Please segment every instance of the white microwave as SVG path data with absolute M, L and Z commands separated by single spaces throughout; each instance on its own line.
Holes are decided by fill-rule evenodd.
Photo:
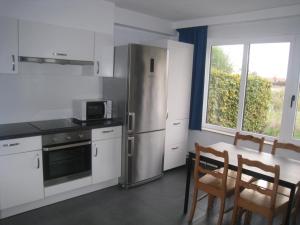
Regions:
M 90 121 L 94 120 L 111 119 L 112 117 L 112 101 L 110 100 L 96 99 L 82 99 L 80 100 L 74 100 L 73 103 L 73 117 L 78 120 L 83 121 Z

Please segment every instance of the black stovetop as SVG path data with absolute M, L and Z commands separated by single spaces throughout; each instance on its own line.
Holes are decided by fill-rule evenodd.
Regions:
M 78 128 L 77 127 L 79 128 L 81 125 L 77 123 L 72 119 L 58 119 L 56 120 L 50 120 L 42 121 L 30 122 L 31 125 L 37 128 L 42 131 L 56 130 L 59 129 Z

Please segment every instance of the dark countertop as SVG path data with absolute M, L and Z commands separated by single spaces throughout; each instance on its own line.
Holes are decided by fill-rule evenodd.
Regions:
M 64 132 L 80 130 L 92 129 L 108 127 L 119 126 L 123 125 L 123 121 L 119 118 L 104 120 L 88 122 L 81 122 L 76 120 L 72 119 L 47 120 L 43 121 L 37 121 L 18 123 L 4 124 L 0 124 L 0 140 L 4 140 L 8 139 L 28 137 L 33 136 Z

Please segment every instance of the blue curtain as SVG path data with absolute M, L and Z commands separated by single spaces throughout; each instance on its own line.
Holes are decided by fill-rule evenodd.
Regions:
M 192 81 L 191 95 L 190 114 L 189 129 L 194 130 L 201 130 L 202 121 L 203 99 L 204 86 L 205 68 L 206 49 L 207 43 L 207 26 L 201 26 L 199 27 L 185 28 L 176 30 L 179 32 L 179 41 L 187 43 L 194 44 L 193 72 Z

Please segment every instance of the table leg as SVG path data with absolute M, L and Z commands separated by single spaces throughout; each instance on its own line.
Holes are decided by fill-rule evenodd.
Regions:
M 186 159 L 187 172 L 186 183 L 185 195 L 184 206 L 184 214 L 188 213 L 187 212 L 189 199 L 190 181 L 191 177 L 192 161 L 192 158 L 190 154 L 189 154 L 187 158 Z
M 295 195 L 295 189 L 297 188 L 293 187 L 292 186 L 290 193 L 290 195 L 288 205 L 287 214 L 286 218 L 285 225 L 289 225 L 291 215 L 293 204 L 294 199 Z

